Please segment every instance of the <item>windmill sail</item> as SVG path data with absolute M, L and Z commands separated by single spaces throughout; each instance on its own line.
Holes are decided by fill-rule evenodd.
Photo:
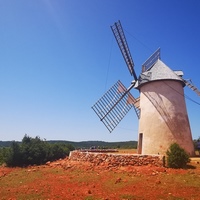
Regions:
M 131 94 L 129 91 L 133 86 L 130 87 L 130 89 L 126 89 L 126 87 L 120 82 L 122 81 L 119 81 L 113 85 L 96 103 L 92 106 L 92 108 L 100 119 L 104 124 L 109 131 L 110 132 L 112 132 L 114 128 L 115 128 L 128 112 L 134 105 L 134 103 L 130 103 L 130 97 L 132 101 L 136 103 L 137 101 Z
M 132 58 L 131 55 L 126 39 L 121 25 L 120 21 L 117 22 L 113 24 L 115 25 L 111 26 L 111 28 L 112 30 L 119 47 L 126 63 L 128 67 L 129 71 L 132 76 L 134 76 L 134 79 L 137 80 L 137 78 L 136 74 L 134 70 L 134 63 Z
M 158 48 L 147 60 L 143 63 L 142 68 L 142 72 L 148 71 L 146 70 L 149 69 L 154 63 L 155 65 L 155 63 L 159 58 L 160 60 L 160 48 Z
M 200 96 L 200 91 L 193 85 L 191 81 L 188 81 L 183 79 L 184 83 L 192 90 L 199 96 Z
M 132 104 L 136 113 L 136 114 L 139 120 L 140 116 L 140 98 L 139 97 L 135 99 L 131 94 L 128 94 L 127 102 L 128 104 Z

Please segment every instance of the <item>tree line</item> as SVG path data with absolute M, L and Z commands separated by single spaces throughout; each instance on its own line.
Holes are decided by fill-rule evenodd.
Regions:
M 60 144 L 55 143 L 51 144 L 46 141 L 41 139 L 38 136 L 34 138 L 30 137 L 27 135 L 25 135 L 20 143 L 15 141 L 11 142 L 11 146 L 7 147 L 0 148 L 0 164 L 4 163 L 8 166 L 12 167 L 17 166 L 24 167 L 22 166 L 35 165 L 40 165 L 45 163 L 48 161 L 53 161 L 62 158 L 64 158 L 69 155 L 69 152 L 75 149 L 71 144 L 59 143 Z
M 84 149 L 84 148 L 88 149 L 93 146 L 94 146 L 107 149 L 113 149 L 117 148 L 126 149 L 136 149 L 137 147 L 137 141 L 131 141 L 117 142 L 113 142 L 95 141 L 85 141 L 77 142 L 62 140 L 47 140 L 48 143 L 53 144 L 58 144 L 65 143 L 65 144 L 74 146 L 77 149 Z M 3 147 L 10 147 L 12 143 L 12 141 L 0 141 L 0 148 Z M 20 142 L 16 142 L 20 144 L 22 143 Z
M 76 148 L 80 149 L 81 148 L 88 148 L 92 146 L 96 146 L 98 148 L 136 148 L 137 142 L 132 141 L 126 142 L 115 142 L 111 143 L 98 141 L 76 142 L 72 143 L 77 145 L 75 148 L 71 143 L 63 141 L 48 141 L 40 139 L 38 136 L 34 138 L 25 135 L 21 142 L 12 141 L 8 147 L 0 147 L 0 165 L 4 163 L 11 168 L 16 166 L 23 167 L 31 165 L 39 165 L 44 164 L 48 161 L 54 161 L 59 159 L 64 158 L 69 155 L 70 151 L 74 150 Z M 189 157 L 186 152 L 175 143 L 171 145 L 169 149 L 166 153 L 168 166 L 174 168 L 181 168 L 185 167 L 188 162 L 190 161 Z M 196 151 L 197 148 L 197 144 L 200 140 L 199 138 L 198 140 L 194 140 L 194 145 Z

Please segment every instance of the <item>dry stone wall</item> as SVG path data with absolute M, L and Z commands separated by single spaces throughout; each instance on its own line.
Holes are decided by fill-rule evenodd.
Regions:
M 104 153 L 88 152 L 84 152 L 77 150 L 70 152 L 69 159 L 75 161 L 84 161 L 93 163 L 95 165 L 99 165 L 105 163 L 110 166 L 116 167 L 119 166 L 129 166 L 127 165 L 136 166 L 141 166 L 148 165 L 157 166 L 161 167 L 164 166 L 164 162 L 163 161 L 164 159 L 162 155 L 149 155 L 129 154 L 124 154 Z

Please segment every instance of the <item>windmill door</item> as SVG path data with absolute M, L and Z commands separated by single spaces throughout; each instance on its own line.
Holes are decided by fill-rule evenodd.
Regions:
M 142 149 L 143 137 L 143 133 L 139 133 L 139 137 L 138 146 L 138 154 L 142 154 Z

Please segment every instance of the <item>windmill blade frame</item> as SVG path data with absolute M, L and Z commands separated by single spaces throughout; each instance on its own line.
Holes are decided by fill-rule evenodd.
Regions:
M 122 81 L 118 81 L 92 106 L 92 108 L 97 115 L 104 124 L 109 131 L 111 133 L 114 129 L 129 111 L 134 105 L 134 103 L 138 102 L 138 100 L 133 97 L 129 91 L 134 87 L 134 82 L 127 90 L 126 87 L 120 82 Z M 135 110 L 137 109 L 136 115 L 137 114 L 138 116 L 139 110 L 138 112 L 139 108 L 138 107 L 136 108 L 135 106 Z M 131 103 L 130 101 L 131 98 Z
M 155 64 L 156 61 L 161 58 L 160 55 L 160 48 L 159 48 L 142 64 L 142 72 L 144 72 L 148 70 L 153 64 Z
M 137 76 L 134 69 L 134 63 L 129 49 L 128 44 L 126 40 L 126 38 L 122 27 L 120 21 L 116 22 L 115 22 L 113 26 L 111 26 L 111 28 L 117 42 L 122 54 L 127 66 L 130 73 L 134 78 L 137 82 Z
M 189 81 L 188 81 L 184 79 L 182 79 L 186 86 L 187 86 L 192 90 L 199 96 L 200 96 L 200 91 L 196 88 L 197 87 L 193 85 L 190 79 Z

